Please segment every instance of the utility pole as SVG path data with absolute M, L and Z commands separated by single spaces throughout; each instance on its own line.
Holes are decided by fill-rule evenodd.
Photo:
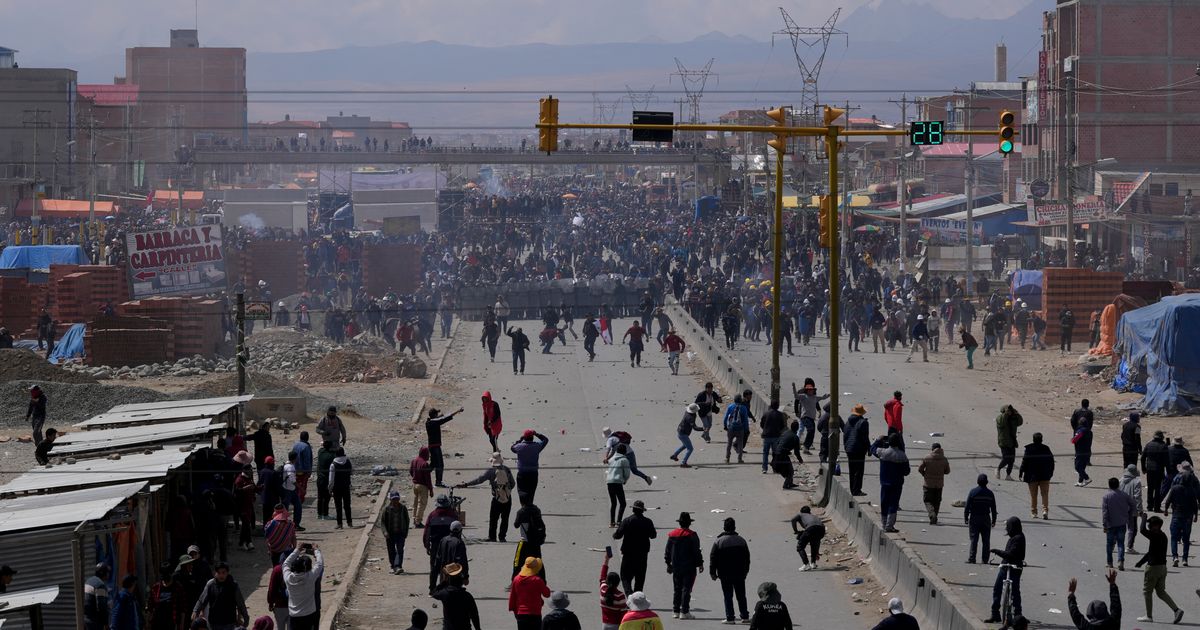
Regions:
M 1074 115 L 1075 103 L 1075 77 L 1073 71 L 1065 75 L 1066 87 L 1066 126 L 1065 124 L 1067 154 L 1065 155 L 1064 174 L 1065 181 L 1061 188 L 1065 197 L 1066 207 L 1066 268 L 1075 268 L 1074 221 L 1074 176 L 1075 154 L 1075 135 L 1073 131 L 1075 127 Z
M 23 126 L 32 127 L 34 143 L 33 152 L 33 180 L 35 188 L 41 179 L 39 157 L 39 138 L 38 129 L 49 126 L 49 123 L 42 117 L 51 113 L 50 110 L 42 109 L 23 110 Z M 32 231 L 31 245 L 39 245 L 40 209 L 40 199 L 35 191 L 31 215 Z
M 900 212 L 899 248 L 900 254 L 899 268 L 901 272 L 906 271 L 907 247 L 907 218 L 905 174 L 905 148 L 901 137 L 900 144 L 900 153 L 898 165 L 897 196 Z M 899 101 L 892 100 L 888 102 L 897 103 L 901 106 L 901 116 L 900 127 L 903 129 L 907 127 L 907 106 L 909 102 L 905 93 Z
M 975 282 L 974 275 L 973 208 L 974 202 L 974 187 L 973 142 L 974 135 L 968 133 L 968 149 L 965 157 L 964 186 L 966 197 L 966 281 L 966 296 L 972 296 Z M 956 110 L 964 113 L 964 121 L 965 131 L 971 131 L 973 111 L 988 111 L 989 107 L 977 107 L 973 105 L 974 93 L 974 86 L 968 93 L 968 102 L 967 106 L 952 107 L 947 103 L 948 111 Z
M 96 121 L 93 117 L 88 120 L 89 148 L 90 161 L 88 165 L 89 169 L 89 208 L 88 221 L 89 225 L 94 226 L 95 222 L 96 180 L 96 160 L 97 156 L 96 147 Z
M 246 385 L 246 365 L 248 361 L 247 350 L 245 344 L 245 304 L 244 293 L 238 292 L 236 300 L 237 349 L 236 347 L 237 363 L 238 396 L 245 395 Z
M 842 199 L 831 192 L 835 205 L 841 203 L 841 208 L 838 213 L 838 220 L 844 220 L 841 231 L 841 245 L 848 260 L 850 234 L 853 221 L 850 206 L 850 182 L 848 173 L 842 180 Z M 829 155 L 831 174 L 831 181 L 839 176 L 836 168 L 837 162 L 837 142 L 826 148 Z M 850 164 L 849 155 L 849 141 L 842 141 L 842 154 L 843 170 Z M 844 105 L 845 111 L 846 130 L 850 129 L 850 118 L 852 111 L 862 108 L 858 107 L 852 107 L 847 100 Z M 850 274 L 852 283 L 858 280 Z

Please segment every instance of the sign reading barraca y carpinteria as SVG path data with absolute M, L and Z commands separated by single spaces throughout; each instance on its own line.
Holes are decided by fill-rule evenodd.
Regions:
M 134 299 L 158 295 L 196 295 L 226 290 L 227 284 L 221 225 L 208 225 L 172 228 L 127 234 L 128 267 Z

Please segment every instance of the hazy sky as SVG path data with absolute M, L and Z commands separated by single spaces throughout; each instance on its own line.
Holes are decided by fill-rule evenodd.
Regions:
M 843 15 L 862 5 L 879 0 L 612 0 L 198 0 L 201 45 L 238 46 L 254 51 L 297 51 L 433 39 L 449 43 L 496 45 L 502 44 L 637 41 L 652 37 L 681 42 L 713 30 L 765 40 L 782 25 L 777 8 L 782 3 L 799 23 L 822 23 L 837 6 L 844 7 Z M 28 67 L 67 64 L 81 55 L 122 55 L 123 47 L 167 45 L 169 28 L 191 28 L 194 22 L 194 0 L 0 0 L 0 12 L 5 28 L 0 31 L 0 45 L 20 50 L 19 60 Z M 1031 0 L 888 0 L 908 3 L 921 1 L 955 17 L 1004 18 L 1016 12 Z

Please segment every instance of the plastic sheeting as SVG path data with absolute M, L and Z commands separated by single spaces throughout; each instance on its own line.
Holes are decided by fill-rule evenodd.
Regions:
M 40 246 L 14 246 L 6 247 L 0 254 L 0 268 L 7 269 L 48 269 L 51 264 L 66 264 L 83 265 L 89 262 L 82 247 L 78 245 L 42 245 Z
M 1200 403 L 1200 336 L 1194 332 L 1200 329 L 1200 294 L 1166 297 L 1156 304 L 1128 312 L 1120 319 L 1115 350 L 1128 365 L 1129 380 L 1136 382 L 1145 379 L 1146 395 L 1140 406 L 1147 411 L 1169 413 L 1186 413 Z
M 1099 343 L 1088 352 L 1093 356 L 1111 356 L 1116 343 L 1117 329 L 1120 318 L 1126 313 L 1146 306 L 1147 304 L 1142 298 L 1121 293 L 1113 302 L 1105 307 L 1101 315 L 1101 326 Z
M 84 357 L 85 352 L 84 337 L 86 332 L 85 328 L 85 324 L 80 323 L 72 325 L 68 331 L 56 344 L 49 358 L 50 363 L 60 363 L 68 359 Z
M 1042 310 L 1042 296 L 1043 272 L 1039 270 L 1019 270 L 1014 273 L 1011 288 L 1013 301 L 1020 300 L 1026 303 L 1031 310 Z

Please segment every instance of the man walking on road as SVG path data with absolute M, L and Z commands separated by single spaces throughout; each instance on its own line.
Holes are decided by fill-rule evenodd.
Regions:
M 810 506 L 804 506 L 796 516 L 791 519 L 791 524 L 793 531 L 797 538 L 797 551 L 800 556 L 802 563 L 800 571 L 816 570 L 820 554 L 820 544 L 826 533 L 826 529 L 820 517 L 812 514 Z M 811 561 L 809 556 L 806 549 L 811 551 Z
M 1120 481 L 1115 477 L 1108 480 L 1109 489 L 1102 498 L 1101 506 L 1102 512 L 1102 525 L 1106 538 L 1106 567 L 1111 569 L 1113 565 L 1112 551 L 1115 544 L 1118 552 L 1118 570 L 1124 571 L 1124 561 L 1126 550 L 1125 540 L 1128 527 L 1136 526 L 1137 520 L 1137 509 L 1130 496 L 1120 490 Z
M 904 405 L 902 401 L 902 391 L 894 391 L 892 399 L 884 403 L 884 419 L 888 429 L 887 435 L 898 434 L 903 434 L 903 415 Z
M 990 555 L 990 533 L 995 524 L 997 517 L 997 509 L 994 495 L 991 490 L 987 488 L 988 480 L 987 475 L 981 473 L 977 479 L 977 486 L 970 491 L 966 500 L 964 508 L 964 520 L 969 529 L 970 544 L 967 564 L 974 564 L 976 560 L 977 543 L 982 539 L 982 546 L 983 564 L 988 564 Z
M 1169 458 L 1168 449 L 1163 431 L 1156 431 L 1151 441 L 1144 446 L 1141 458 L 1142 471 L 1146 474 L 1146 503 L 1150 512 L 1160 512 L 1162 499 L 1161 488 L 1169 467 Z
M 522 504 L 534 502 L 538 481 L 540 454 L 549 443 L 548 437 L 531 429 L 526 429 L 519 440 L 509 448 L 517 456 L 517 466 L 516 485 Z
M 845 424 L 844 433 L 845 447 L 849 470 L 849 483 L 851 494 L 855 496 L 866 496 L 862 489 L 862 485 L 865 468 L 865 459 L 871 442 L 869 428 L 869 421 L 865 418 L 866 408 L 860 403 L 855 405 Z
M 695 619 L 690 612 L 690 603 L 692 590 L 698 572 L 703 571 L 703 556 L 700 545 L 699 537 L 696 532 L 690 529 L 692 518 L 688 512 L 682 512 L 678 520 L 679 527 L 669 533 L 664 555 L 668 572 L 673 578 L 673 617 L 683 619 Z
M 997 478 L 1004 471 L 1007 480 L 1011 480 L 1011 474 L 1015 459 L 1015 451 L 1018 444 L 1017 437 L 1018 429 L 1023 423 L 1023 419 L 1012 405 L 1004 405 L 996 419 L 997 443 L 1001 453 L 1001 458 L 997 467 Z
M 723 532 L 719 534 L 711 549 L 709 563 L 711 579 L 720 581 L 724 603 L 726 624 L 734 624 L 734 610 L 733 601 L 735 594 L 741 621 L 745 624 L 749 619 L 749 612 L 745 592 L 745 581 L 749 571 L 751 562 L 748 544 L 744 538 L 737 534 L 735 518 L 725 518 L 723 525 Z
M 1074 412 L 1070 420 L 1071 429 L 1073 434 L 1071 440 L 1074 445 L 1075 453 L 1075 469 L 1078 476 L 1077 487 L 1082 487 L 1090 484 L 1091 480 L 1087 473 L 1087 468 L 1090 464 L 1093 436 L 1092 428 L 1094 423 L 1094 416 L 1088 399 L 1082 399 L 1081 407 Z
M 738 459 L 738 463 L 744 463 L 743 456 L 745 445 L 745 439 L 749 429 L 749 406 L 739 394 L 727 408 L 723 421 L 723 428 L 727 434 L 727 439 L 725 457 L 725 464 L 730 462 L 731 451 L 736 452 Z
M 494 452 L 489 461 L 490 467 L 478 477 L 470 481 L 456 485 L 455 488 L 471 487 L 485 482 L 489 482 L 492 495 L 489 513 L 488 533 L 487 542 L 497 542 L 497 531 L 499 535 L 498 542 L 506 542 L 506 535 L 508 528 L 511 505 L 512 491 L 515 486 L 515 480 L 509 468 L 504 465 L 502 455 L 498 452 Z
M 1055 461 L 1053 453 L 1043 442 L 1043 435 L 1038 432 L 1033 434 L 1031 443 L 1025 446 L 1019 470 L 1019 478 L 1027 483 L 1030 497 L 1031 518 L 1037 518 L 1037 499 L 1040 492 L 1042 500 L 1042 520 L 1048 520 L 1048 497 L 1050 484 L 1055 468 Z
M 518 373 L 518 366 L 520 374 L 524 374 L 526 359 L 525 353 L 530 347 L 530 343 L 529 338 L 525 335 L 520 327 L 510 328 L 504 333 L 511 339 L 511 347 L 513 370 L 514 375 Z
M 644 515 L 646 508 L 643 501 L 635 500 L 632 505 L 632 514 L 621 521 L 613 535 L 613 539 L 622 540 L 620 575 L 623 587 L 627 592 L 640 591 L 644 587 L 650 543 L 658 535 L 653 522 Z
M 1153 597 L 1156 595 L 1174 611 L 1174 623 L 1178 624 L 1184 613 L 1175 603 L 1166 590 L 1166 582 L 1168 571 L 1166 563 L 1167 537 L 1162 530 L 1163 521 L 1159 516 L 1153 516 L 1141 524 L 1141 534 L 1149 540 L 1147 552 L 1135 566 L 1140 567 L 1144 566 L 1144 581 L 1143 589 L 1146 614 L 1136 620 L 1143 622 L 1153 622 Z
M 401 494 L 394 490 L 388 493 L 388 506 L 384 508 L 380 520 L 380 526 L 383 530 L 392 574 L 403 574 L 404 548 L 410 526 L 410 522 L 408 510 L 401 501 Z
M 1143 485 L 1136 464 L 1127 467 L 1121 479 L 1120 490 L 1130 498 L 1135 510 L 1135 517 L 1129 524 L 1127 528 L 1126 553 L 1137 554 L 1134 545 L 1137 533 L 1138 518 L 1145 518 Z
M 450 534 L 452 524 L 458 522 L 458 514 L 451 506 L 450 500 L 447 495 L 441 494 L 436 498 L 436 507 L 429 515 L 425 523 L 425 530 L 423 534 L 423 545 L 429 557 L 430 564 L 429 583 L 429 590 L 431 595 L 437 585 L 442 566 L 437 563 L 437 553 L 442 539 Z
M 432 469 L 429 463 L 429 447 L 421 447 L 418 452 L 418 456 L 411 460 L 409 470 L 414 496 L 412 515 L 417 528 L 423 528 L 423 519 L 428 500 L 433 497 Z
M 779 400 L 771 400 L 769 407 L 769 411 L 763 415 L 759 422 L 761 430 L 762 448 L 762 463 L 761 470 L 763 475 L 768 472 L 769 459 L 775 444 L 781 437 L 787 426 L 787 415 L 779 410 Z
M 1136 466 L 1142 450 L 1140 414 L 1136 412 L 1131 412 L 1127 421 L 1122 425 L 1121 438 L 1123 467 L 1127 467 L 1131 465 Z
M 877 452 L 880 463 L 879 477 L 880 483 L 880 513 L 886 533 L 898 533 L 895 525 L 904 483 L 904 477 L 910 474 L 911 468 L 909 461 L 903 449 L 900 434 L 893 434 L 887 438 L 889 446 Z
M 918 469 L 923 478 L 923 501 L 926 508 L 930 524 L 937 525 L 944 486 L 944 477 L 950 473 L 950 467 L 940 443 L 935 442 L 932 446 L 931 453 L 924 458 Z

